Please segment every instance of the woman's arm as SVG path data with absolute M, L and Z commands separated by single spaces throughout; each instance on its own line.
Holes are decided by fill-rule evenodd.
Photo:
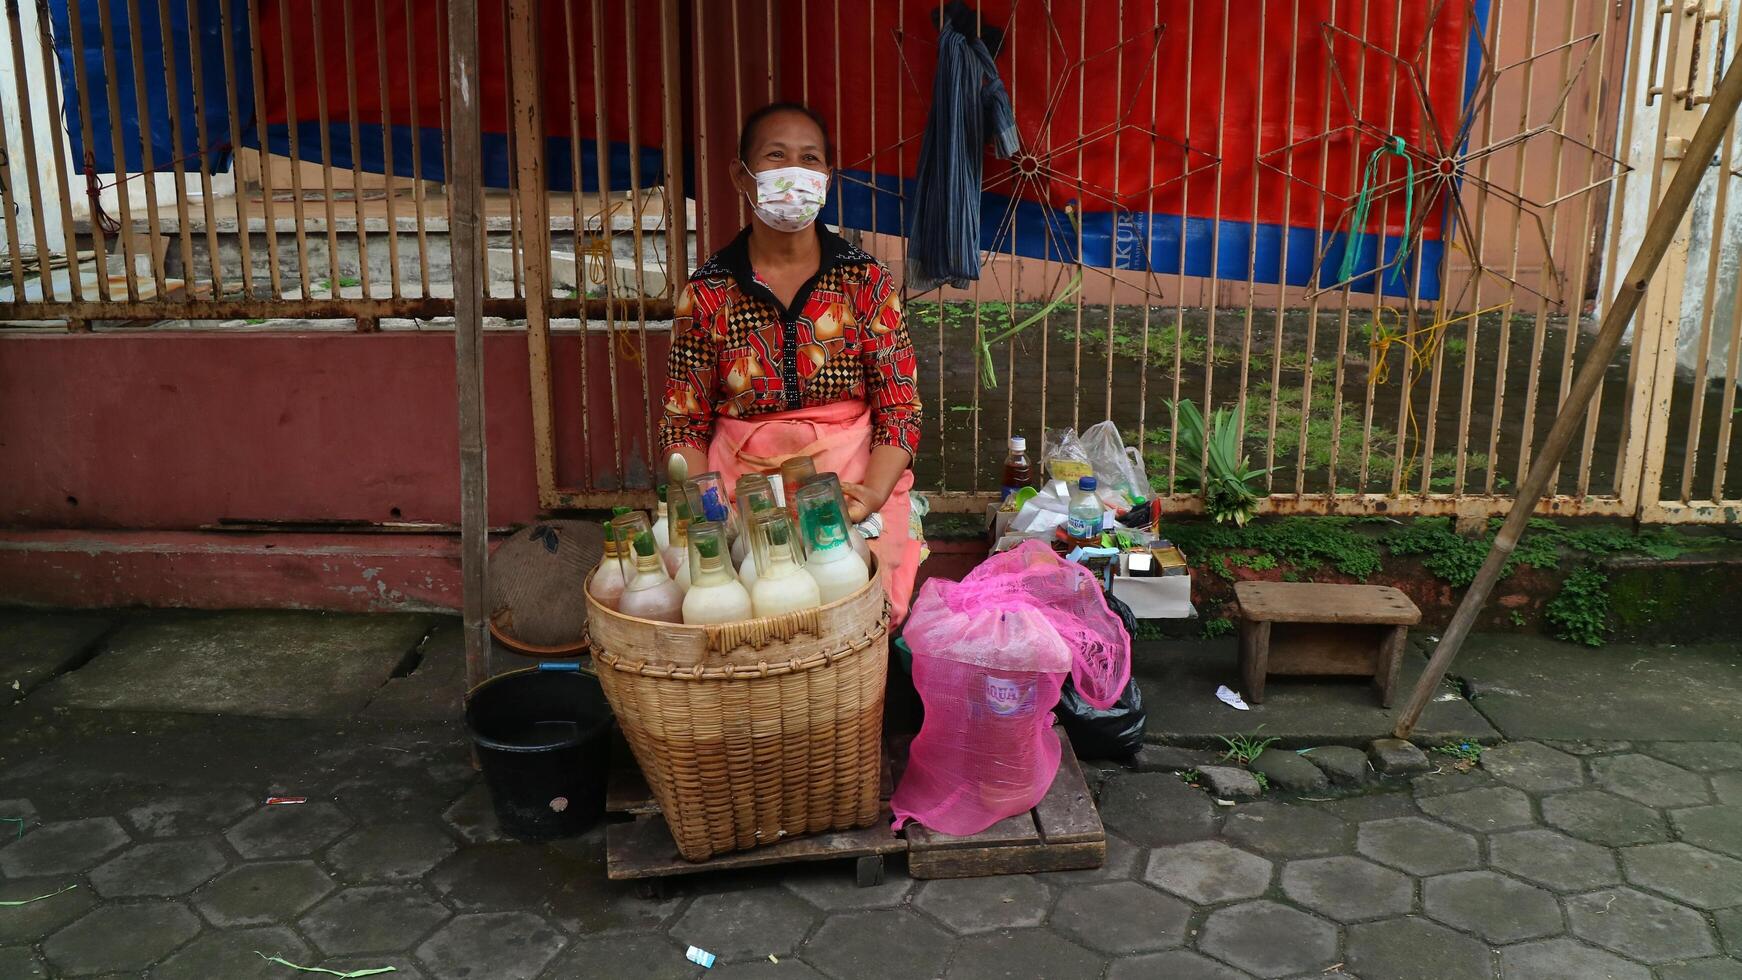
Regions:
M 842 483 L 843 494 L 847 499 L 849 519 L 855 523 L 862 521 L 870 514 L 879 511 L 887 500 L 903 472 L 907 470 L 911 462 L 911 457 L 906 450 L 894 445 L 881 445 L 873 448 L 864 482 L 860 484 Z
M 668 356 L 665 398 L 658 436 L 662 450 L 658 458 L 661 466 L 674 454 L 682 456 L 688 464 L 691 476 L 707 471 L 707 448 L 712 435 L 717 367 L 715 344 L 708 315 L 696 309 L 694 285 L 686 285 L 677 298 L 672 329 L 672 343 Z M 664 469 L 655 475 L 655 482 L 665 482 Z
M 856 522 L 880 509 L 911 462 L 918 446 L 922 409 L 917 386 L 917 360 L 909 335 L 900 298 L 892 275 L 880 266 L 873 266 L 868 316 L 861 321 L 860 352 L 873 419 L 873 448 L 864 483 L 842 487 L 849 502 L 849 516 Z

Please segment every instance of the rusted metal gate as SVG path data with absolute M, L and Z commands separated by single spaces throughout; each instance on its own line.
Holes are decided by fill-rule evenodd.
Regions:
M 975 286 L 906 297 L 929 405 L 918 476 L 942 509 L 977 509 L 994 482 L 1005 436 L 1114 419 L 1164 491 L 1179 469 L 1169 399 L 1239 408 L 1272 513 L 1501 514 L 1580 358 L 1581 333 L 1630 254 L 1629 230 L 1681 161 L 1675 156 L 1734 40 L 1735 0 L 1680 0 L 1664 5 L 1598 0 L 1445 0 L 1470 13 L 1472 55 L 1455 70 L 1425 70 L 1407 55 L 1432 39 L 1404 35 L 1413 0 L 1262 0 L 1132 0 L 1096 5 L 1016 0 L 982 5 L 1008 38 L 996 62 L 1025 129 L 1016 161 L 988 161 L 986 184 L 1016 202 L 1075 184 L 1079 204 L 1096 197 L 1080 161 L 1111 146 L 1127 161 L 1134 141 L 1180 165 L 1107 207 L 1122 235 L 1157 201 L 1217 199 L 1224 215 L 1207 225 L 1218 275 L 1178 259 L 1109 264 L 1085 258 L 1082 222 L 1030 233 L 1033 210 L 1012 205 Z M 18 329 L 115 330 L 173 321 L 195 329 L 439 329 L 452 313 L 440 142 L 383 140 L 377 174 L 357 148 L 398 126 L 439 131 L 447 96 L 420 98 L 417 81 L 447 50 L 440 26 L 427 37 L 406 0 L 243 0 L 175 9 L 220 16 L 221 49 L 172 37 L 171 0 L 68 0 L 67 37 L 53 38 L 43 6 L 8 4 L 0 70 L 8 153 L 0 160 L 8 275 L 0 278 L 0 318 Z M 481 5 L 481 39 L 502 48 L 483 93 L 502 105 L 509 185 L 485 195 L 489 316 L 526 324 L 539 489 L 546 507 L 646 501 L 671 304 L 697 253 L 740 226 L 743 206 L 721 185 L 743 113 L 772 98 L 801 98 L 828 114 L 860 150 L 839 160 L 842 194 L 876 188 L 861 244 L 902 272 L 906 194 L 889 172 L 913 163 L 925 121 L 906 94 L 929 92 L 930 5 L 889 0 L 658 0 L 511 0 Z M 1734 520 L 1742 493 L 1730 466 L 1742 307 L 1732 296 L 1736 237 L 1724 220 L 1735 166 L 1728 148 L 1713 170 L 1711 200 L 1672 262 L 1543 511 L 1705 522 Z M 1389 134 L 1403 122 L 1407 92 L 1466 92 L 1446 145 L 1415 147 L 1409 183 L 1455 209 L 1428 295 L 1339 284 L 1325 242 L 1347 232 L 1361 177 L 1333 187 L 1311 164 L 1352 131 Z M 1285 254 L 1271 282 L 1251 255 L 1222 267 L 1236 240 L 1228 188 L 1249 186 L 1254 227 L 1263 194 L 1317 212 L 1311 254 Z M 192 91 L 161 106 L 173 131 L 190 107 L 199 147 L 271 147 L 220 174 L 205 151 L 159 159 L 120 120 L 153 113 L 146 91 Z M 1157 79 L 1182 59 L 1228 63 L 1233 15 L 1265 23 L 1248 57 L 1284 97 L 1230 101 L 1226 74 Z M 1111 136 L 1053 125 L 1060 100 L 1083 99 L 1091 75 L 1135 94 Z M 78 144 L 138 159 L 121 177 L 89 173 L 60 125 L 62 104 L 78 107 Z M 270 99 L 319 106 L 319 128 L 269 134 Z M 98 52 L 110 80 L 127 61 L 131 87 L 90 81 L 84 58 L 62 72 L 55 43 Z M 850 92 L 828 65 L 849 51 L 871 80 Z M 279 46 L 236 50 L 233 18 Z M 1396 221 L 1400 195 L 1373 194 L 1373 221 Z M 249 87 L 254 106 L 237 105 L 237 77 L 268 74 L 276 84 Z M 229 132 L 204 131 L 212 101 L 228 101 Z M 1024 233 L 1066 238 L 1033 255 L 1015 245 Z M 584 150 L 624 140 L 659 159 Z M 92 131 L 91 100 L 107 100 L 108 132 Z M 1380 188 L 1399 189 L 1394 162 L 1380 169 Z M 313 30 L 262 35 L 299 17 Z M 1683 292 L 1704 299 L 1684 326 Z M 132 28 L 154 4 L 157 31 Z M 1173 493 L 1168 506 L 1191 511 L 1195 498 Z

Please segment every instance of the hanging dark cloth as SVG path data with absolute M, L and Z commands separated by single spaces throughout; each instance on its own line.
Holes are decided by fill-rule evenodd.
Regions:
M 994 65 L 994 55 L 976 32 L 976 14 L 965 3 L 954 0 L 945 9 L 941 21 L 933 101 L 928 117 L 917 168 L 912 204 L 906 282 L 909 292 L 921 293 L 945 284 L 962 287 L 980 278 L 980 211 L 984 146 L 989 142 L 998 158 L 1011 159 L 1018 151 L 1019 141 L 1009 97 Z M 997 34 L 986 32 L 996 45 Z

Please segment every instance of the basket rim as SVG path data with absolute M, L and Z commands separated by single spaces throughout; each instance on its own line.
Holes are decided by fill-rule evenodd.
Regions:
M 612 618 L 626 623 L 687 632 L 698 638 L 706 638 L 709 626 L 664 622 L 626 615 L 605 606 L 596 599 L 590 586 L 592 579 L 597 573 L 602 564 L 588 573 L 583 583 L 583 591 L 589 611 L 588 619 L 589 625 L 595 612 L 603 613 Z M 883 587 L 878 575 L 878 563 L 874 553 L 869 564 L 870 575 L 866 584 L 848 595 L 817 607 L 816 611 L 820 613 L 858 600 L 867 589 Z M 754 617 L 731 624 L 765 622 L 779 619 L 779 616 L 767 617 Z
M 601 666 L 620 673 L 665 680 L 688 681 L 747 680 L 799 673 L 831 665 L 846 658 L 866 652 L 888 637 L 888 630 L 886 626 L 862 634 L 851 642 L 837 649 L 770 661 L 762 660 L 755 664 L 728 664 L 679 666 L 632 658 L 602 650 L 594 651 L 595 672 Z

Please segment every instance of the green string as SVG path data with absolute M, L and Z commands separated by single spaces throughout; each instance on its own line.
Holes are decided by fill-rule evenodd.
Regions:
M 982 388 L 994 388 L 998 386 L 997 375 L 991 352 L 992 345 L 1008 340 L 1034 324 L 1044 319 L 1078 292 L 1082 284 L 1082 273 L 1079 269 L 1065 288 L 1044 307 L 1006 330 L 990 336 L 982 335 L 979 345 L 978 358 L 980 365 L 980 382 Z
M 295 964 L 281 957 L 275 956 L 268 957 L 265 953 L 255 951 L 258 956 L 271 963 L 303 972 L 329 975 L 339 978 L 361 978 L 396 972 L 396 968 L 391 966 L 350 971 L 340 971 L 319 967 L 312 967 Z
M 1400 272 L 1407 265 L 1410 248 L 1408 232 L 1413 206 L 1413 164 L 1406 151 L 1406 145 L 1402 137 L 1392 136 L 1389 142 L 1383 144 L 1373 152 L 1368 161 L 1352 215 L 1349 234 L 1338 279 L 1342 283 L 1348 283 L 1357 276 L 1356 266 L 1371 208 L 1374 187 L 1382 160 L 1387 155 L 1395 156 L 1402 160 L 1406 172 L 1404 222 L 1405 234 L 1400 245 L 1396 265 L 1393 270 L 1394 281 L 1400 281 Z M 1383 240 L 1381 239 L 1375 259 L 1376 269 L 1382 260 Z

